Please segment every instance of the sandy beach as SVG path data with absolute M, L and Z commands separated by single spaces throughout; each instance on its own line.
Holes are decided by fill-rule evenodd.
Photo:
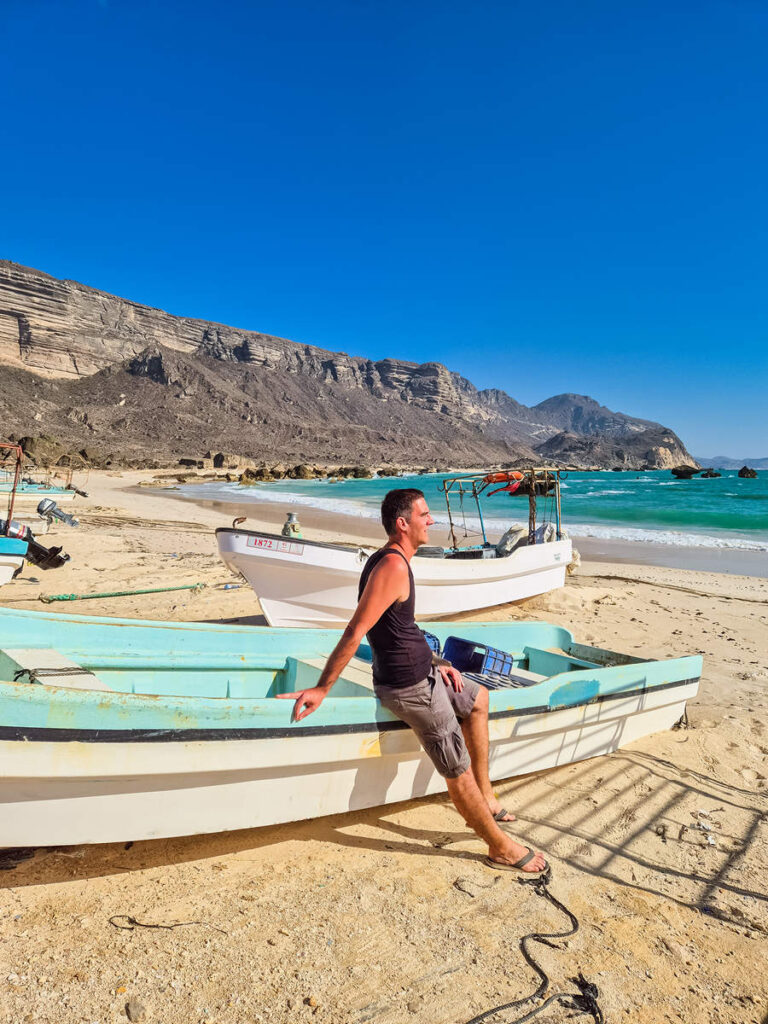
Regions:
M 526 932 L 568 930 L 566 918 L 516 878 L 484 867 L 482 844 L 468 832 L 446 795 L 337 817 L 232 833 L 109 846 L 38 850 L 24 859 L 0 852 L 0 1023 L 120 1022 L 132 1018 L 167 1024 L 279 1024 L 313 1020 L 339 1024 L 465 1024 L 480 1013 L 533 992 L 539 981 L 518 950 Z M 580 919 L 578 934 L 536 952 L 556 991 L 572 991 L 579 971 L 598 986 L 605 1021 L 755 1023 L 768 1021 L 768 642 L 768 578 L 697 570 L 635 564 L 621 551 L 602 561 L 593 550 L 565 588 L 548 596 L 467 616 L 474 620 L 543 619 L 567 626 L 579 640 L 652 658 L 701 653 L 705 668 L 698 697 L 688 708 L 689 727 L 652 736 L 605 757 L 498 784 L 497 795 L 518 817 L 516 834 L 545 851 L 553 866 L 552 892 Z M 220 563 L 212 529 L 230 524 L 238 506 L 178 501 L 178 492 L 154 490 L 152 472 L 92 473 L 72 509 L 82 525 L 76 530 L 57 526 L 42 540 L 65 547 L 73 560 L 59 571 L 43 573 L 30 566 L 1 592 L 3 606 L 81 614 L 262 624 L 257 598 Z M 38 596 L 198 584 L 205 589 L 42 605 Z M 325 540 L 350 539 L 350 521 L 302 508 L 304 535 Z M 283 521 L 285 508 L 256 505 L 247 525 L 275 527 Z M 553 1022 L 591 1019 L 553 1004 L 539 1019 Z M 358 541 L 376 544 L 380 535 L 373 522 L 355 521 Z M 516 1017 L 510 1010 L 492 1019 L 496 1024 Z

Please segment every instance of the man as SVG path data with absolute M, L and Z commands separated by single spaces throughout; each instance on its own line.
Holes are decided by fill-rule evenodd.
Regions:
M 489 847 L 488 863 L 501 868 L 515 868 L 528 872 L 540 872 L 547 866 L 543 855 L 513 840 L 497 822 L 514 820 L 500 806 L 492 790 L 488 772 L 488 691 L 447 664 L 432 668 L 432 653 L 414 619 L 415 585 L 409 562 L 418 548 L 428 542 L 428 528 L 434 523 L 422 491 L 414 489 L 390 490 L 382 504 L 382 521 L 389 542 L 369 558 L 361 575 L 357 609 L 328 660 L 316 687 L 278 696 L 295 700 L 293 717 L 297 722 L 317 709 L 367 634 L 373 657 L 374 692 L 383 705 L 411 726 L 439 773 L 445 778 L 450 797 L 465 821 Z

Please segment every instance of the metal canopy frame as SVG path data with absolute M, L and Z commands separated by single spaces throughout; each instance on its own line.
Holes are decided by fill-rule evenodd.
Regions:
M 21 473 L 24 456 L 23 450 L 19 445 L 0 442 L 0 453 L 4 452 L 15 453 L 15 465 L 13 481 L 11 487 L 9 498 L 5 530 L 5 535 L 10 536 L 16 492 L 21 478 Z M 3 463 L 6 457 L 3 455 Z
M 487 538 L 480 500 L 482 494 L 501 483 L 492 479 L 497 474 L 518 472 L 522 474 L 520 486 L 527 489 L 529 502 L 529 529 L 528 544 L 535 544 L 537 485 L 543 487 L 545 496 L 549 495 L 550 489 L 554 488 L 556 536 L 558 540 L 562 539 L 560 483 L 563 470 L 549 467 L 533 467 L 516 470 L 512 468 L 493 470 L 483 473 L 443 478 L 439 487 L 445 494 L 453 550 L 458 548 L 451 504 L 451 497 L 458 498 L 462 506 L 465 497 L 470 497 L 475 503 L 480 523 L 484 546 L 490 546 Z

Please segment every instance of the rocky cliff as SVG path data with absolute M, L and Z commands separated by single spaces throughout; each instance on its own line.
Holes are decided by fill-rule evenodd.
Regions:
M 577 466 L 616 469 L 670 469 L 681 464 L 681 443 L 673 433 L 658 425 L 651 425 L 645 430 L 623 435 L 588 436 L 565 432 L 556 435 L 537 448 L 538 455 L 546 461 L 560 465 L 571 464 Z
M 337 461 L 367 461 L 447 466 L 548 459 L 576 465 L 624 465 L 632 469 L 693 460 L 677 437 L 663 426 L 610 411 L 587 396 L 561 395 L 529 409 L 499 389 L 478 390 L 470 381 L 439 363 L 418 364 L 396 359 L 373 361 L 215 323 L 179 317 L 6 261 L 0 261 L 0 361 L 5 366 L 0 406 L 7 433 L 45 433 L 136 457 L 149 452 L 170 456 L 217 446 L 253 456 Z M 609 448 L 584 440 L 609 438 L 616 444 Z

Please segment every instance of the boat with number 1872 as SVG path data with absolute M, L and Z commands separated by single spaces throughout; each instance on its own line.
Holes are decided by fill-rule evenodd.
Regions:
M 523 471 L 507 470 L 444 479 L 441 486 L 446 498 L 451 544 L 447 547 L 430 546 L 420 548 L 411 564 L 416 584 L 416 619 L 433 619 L 532 597 L 562 586 L 573 555 L 571 542 L 561 524 L 559 470 L 533 469 Z M 356 607 L 358 582 L 363 565 L 374 549 L 363 546 L 328 543 L 240 528 L 236 525 L 216 530 L 219 553 L 226 566 L 246 579 L 258 597 L 268 625 L 331 627 L 346 624 Z M 479 497 L 500 493 L 528 498 L 528 523 L 512 525 L 496 544 L 489 542 Z M 467 535 L 465 504 L 470 504 L 479 523 L 481 543 L 460 544 L 461 522 Z M 537 509 L 548 506 L 551 521 L 537 522 Z

